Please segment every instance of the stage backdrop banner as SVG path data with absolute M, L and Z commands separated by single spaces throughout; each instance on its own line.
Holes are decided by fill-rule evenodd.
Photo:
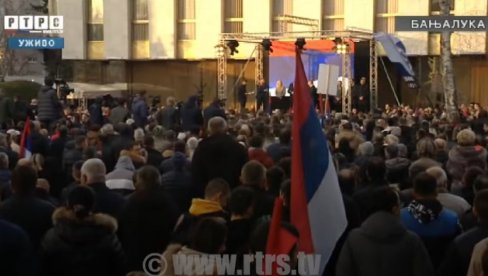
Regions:
M 295 41 L 273 41 L 272 47 L 273 51 L 269 57 L 269 85 L 271 91 L 276 85 L 277 80 L 282 80 L 285 87 L 289 87 L 294 80 L 295 64 Z M 326 64 L 338 66 L 340 72 L 342 72 L 342 57 L 336 53 L 335 46 L 335 42 L 331 40 L 307 40 L 302 55 L 302 59 L 307 77 L 310 80 L 318 80 L 319 76 L 319 64 Z M 354 42 L 350 40 L 349 54 L 350 56 L 351 64 L 354 64 Z M 353 69 L 352 73 L 354 77 Z
M 326 64 L 319 64 L 319 70 L 317 90 L 317 94 L 326 94 L 332 96 L 337 96 L 337 86 L 339 75 L 339 66 Z

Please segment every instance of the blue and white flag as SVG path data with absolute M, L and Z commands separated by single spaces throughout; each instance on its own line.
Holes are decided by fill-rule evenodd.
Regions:
M 415 77 L 415 73 L 406 53 L 406 49 L 404 45 L 401 40 L 392 35 L 381 32 L 379 33 L 375 33 L 374 36 L 375 40 L 379 42 L 383 47 L 390 61 L 397 64 L 401 74 L 403 78 L 410 88 L 414 89 L 418 88 L 418 84 Z

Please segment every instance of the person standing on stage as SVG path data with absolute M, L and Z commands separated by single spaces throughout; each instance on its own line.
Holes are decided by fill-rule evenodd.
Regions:
M 263 111 L 267 112 L 268 108 L 269 96 L 269 88 L 264 79 L 260 79 L 257 87 L 257 91 L 256 96 L 257 106 L 256 111 L 259 111 L 263 106 Z
M 310 89 L 310 93 L 312 98 L 314 102 L 314 107 L 317 108 L 319 107 L 318 98 L 319 100 L 318 93 L 317 89 L 313 83 L 313 81 L 309 80 L 308 83 L 308 85 Z
M 356 103 L 354 107 L 358 109 L 359 111 L 364 112 L 368 112 L 369 110 L 369 98 L 370 94 L 369 87 L 367 84 L 366 77 L 361 77 L 359 85 L 355 86 L 353 92 L 354 90 L 353 96 L 355 99 L 355 101 L 352 101 Z
M 242 80 L 241 84 L 238 89 L 238 99 L 240 106 L 240 111 L 242 114 L 245 110 L 247 100 L 247 96 L 246 92 L 247 88 L 247 84 L 246 80 Z

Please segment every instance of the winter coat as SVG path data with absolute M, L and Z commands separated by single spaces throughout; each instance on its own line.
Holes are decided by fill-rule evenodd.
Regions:
M 185 169 L 177 169 L 166 173 L 161 176 L 161 188 L 169 197 L 173 199 L 177 206 L 178 210 L 180 214 L 186 211 L 190 207 L 192 196 L 195 192 L 193 191 L 192 178 L 189 170 Z
M 198 103 L 199 99 L 198 96 L 191 96 L 188 100 L 183 106 L 181 111 L 181 115 L 182 131 L 192 131 L 197 130 L 202 128 L 203 124 L 203 120 L 202 111 Z
M 93 125 L 102 126 L 104 122 L 104 118 L 103 116 L 101 103 L 97 102 L 96 102 L 89 106 L 90 122 L 90 124 Z
M 135 122 L 135 125 L 138 127 L 144 128 L 147 122 L 147 121 L 149 114 L 149 110 L 144 98 L 140 97 L 136 97 L 132 105 L 132 115 Z
M 401 219 L 406 228 L 415 233 L 421 238 L 429 253 L 432 262 L 435 268 L 438 267 L 444 256 L 451 241 L 461 232 L 461 228 L 458 217 L 453 211 L 446 209 L 436 200 L 414 200 L 405 208 L 401 209 Z
M 34 249 L 37 249 L 43 236 L 52 225 L 51 216 L 54 210 L 53 206 L 47 202 L 34 197 L 35 196 L 17 196 L 15 195 L 0 204 L 0 218 L 4 219 L 21 227 L 28 235 L 32 244 Z
M 53 121 L 59 119 L 61 110 L 60 111 L 60 106 L 56 91 L 51 87 L 43 86 L 38 93 L 38 107 L 37 105 L 38 111 L 38 120 L 43 121 Z
M 2 275 L 17 276 L 22 276 L 35 275 L 36 271 L 34 264 L 34 257 L 31 243 L 27 234 L 19 226 L 0 219 L 0 264 Z
M 125 123 L 126 121 L 129 117 L 129 112 L 125 107 L 121 106 L 118 106 L 111 110 L 111 112 L 109 118 L 109 122 L 113 125 L 115 126 L 119 124 L 120 123 Z
M 193 182 L 198 192 L 196 196 L 201 197 L 208 182 L 213 179 L 219 177 L 225 179 L 232 189 L 240 184 L 240 180 L 239 180 L 242 167 L 248 160 L 248 155 L 246 149 L 230 136 L 225 134 L 220 134 L 211 136 L 201 141 L 195 151 L 192 160 L 192 176 L 195 178 Z
M 487 150 L 480 146 L 455 146 L 449 153 L 449 159 L 446 165 L 447 171 L 450 176 L 451 176 L 453 183 L 452 185 L 456 187 L 462 185 L 461 182 L 464 174 L 467 168 L 471 166 L 477 166 L 484 170 L 487 168 Z
M 199 258 L 203 259 L 206 254 L 189 248 L 178 244 L 173 244 L 168 246 L 168 248 L 164 252 L 162 258 L 162 263 L 168 264 L 166 270 L 160 276 L 173 276 L 180 275 L 181 271 L 177 275 L 174 265 L 178 262 L 172 262 L 176 258 L 180 260 L 184 257 L 180 256 L 182 255 L 189 259 L 193 257 L 195 259 Z M 189 276 L 196 276 L 201 275 L 214 276 L 218 275 L 216 268 L 214 269 L 215 273 L 211 274 L 207 272 L 203 273 L 197 273 L 201 268 L 195 266 L 196 262 L 193 262 L 194 266 L 190 270 L 194 272 L 186 275 L 186 273 L 182 275 Z M 189 269 L 185 266 L 185 272 Z M 207 269 L 204 270 L 207 271 Z
M 123 196 L 119 194 L 108 189 L 105 183 L 94 183 L 89 185 L 95 192 L 95 205 L 94 212 L 99 213 L 104 213 L 112 216 L 118 218 L 118 216 L 125 205 L 126 200 Z
M 150 165 L 154 167 L 158 168 L 161 163 L 164 159 L 161 152 L 158 151 L 153 148 L 150 148 L 146 147 L 147 155 L 147 165 Z
M 135 172 L 135 168 L 130 158 L 126 156 L 121 156 L 118 161 L 113 171 L 106 175 L 106 184 L 109 189 L 117 192 L 123 195 L 127 195 L 135 190 L 133 178 Z
M 483 263 L 483 256 L 488 249 L 488 238 L 487 238 L 477 243 L 473 250 L 471 258 L 468 272 L 467 276 L 486 276 L 483 272 L 483 267 L 485 266 Z
M 439 192 L 437 196 L 437 200 L 446 208 L 453 211 L 457 214 L 459 218 L 463 217 L 470 209 L 471 211 L 471 205 L 463 198 L 459 196 L 446 192 Z
M 176 129 L 179 125 L 179 116 L 178 111 L 175 107 L 171 106 L 167 106 L 158 112 L 157 117 L 158 124 L 162 126 L 166 129 L 176 130 Z
M 209 120 L 214 117 L 221 117 L 225 119 L 226 119 L 225 111 L 223 110 L 219 104 L 220 103 L 213 103 L 207 107 L 204 111 L 204 113 L 203 115 L 205 123 L 208 124 Z
M 4 147 L 0 147 L 0 152 L 4 153 L 8 156 L 9 162 L 9 169 L 12 170 L 15 168 L 19 159 L 19 154 L 18 154 L 9 148 Z
M 146 191 L 142 190 L 134 192 L 129 198 L 128 201 L 119 218 L 120 225 L 119 230 L 119 237 L 129 261 L 128 265 L 129 271 L 140 270 L 144 259 L 147 255 L 157 252 L 161 252 L 169 243 L 174 226 L 178 217 L 175 205 L 173 203 L 174 199 L 159 191 Z
M 124 265 L 125 257 L 120 243 L 116 235 L 117 227 L 117 221 L 113 218 L 107 215 L 101 214 L 94 214 L 82 219 L 77 218 L 73 211 L 63 207 L 56 210 L 53 214 L 53 221 L 54 227 L 48 231 L 42 243 L 41 254 L 42 269 L 45 275 L 55 276 L 58 275 L 86 275 L 101 276 L 112 275 L 117 276 L 124 275 L 125 271 Z
M 462 234 L 455 239 L 451 245 L 442 264 L 439 269 L 439 275 L 448 276 L 464 276 L 467 274 L 472 253 L 474 248 L 477 243 L 488 237 L 488 225 L 482 224 Z
M 336 271 L 336 276 L 388 276 L 392 275 L 399 276 L 430 276 L 434 275 L 434 270 L 430 261 L 426 250 L 418 236 L 406 230 L 397 217 L 390 213 L 380 211 L 373 214 L 358 228 L 351 231 L 343 247 L 337 264 Z

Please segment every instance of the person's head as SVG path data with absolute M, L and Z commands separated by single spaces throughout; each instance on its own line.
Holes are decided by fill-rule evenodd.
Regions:
M 290 143 L 291 141 L 291 129 L 287 127 L 283 129 L 280 132 L 279 136 L 279 140 L 281 144 L 286 144 L 286 145 Z
M 12 179 L 12 188 L 15 194 L 23 196 L 24 195 L 29 195 L 33 193 L 35 189 L 37 183 L 37 179 L 38 175 L 32 164 L 28 165 L 26 164 L 24 165 L 17 165 L 13 171 L 11 181 Z
M 392 144 L 394 145 L 387 145 L 385 148 L 385 153 L 386 159 L 393 159 L 398 157 L 399 155 L 399 149 L 397 144 Z
M 426 173 L 430 175 L 436 179 L 438 193 L 444 193 L 448 191 L 448 180 L 446 172 L 440 167 L 436 166 L 430 168 L 426 170 Z
M 58 128 L 60 137 L 64 138 L 67 137 L 68 133 L 68 128 L 65 126 L 61 126 Z
M 396 136 L 392 134 L 388 134 L 384 139 L 385 146 L 386 145 L 397 145 L 399 142 L 399 138 Z
M 463 146 L 473 146 L 475 145 L 476 137 L 475 133 L 472 130 L 468 129 L 463 129 L 465 130 L 461 130 L 457 135 L 456 138 L 458 145 Z
M 183 153 L 185 156 L 186 152 L 186 143 L 184 141 L 180 140 L 179 140 L 174 143 L 174 151 L 177 152 Z
M 153 137 L 151 136 L 146 136 L 144 139 L 144 145 L 146 148 L 150 148 L 150 149 L 154 148 L 155 142 Z
M 192 230 L 190 236 L 190 248 L 197 251 L 208 254 L 217 254 L 222 253 L 225 249 L 225 243 L 227 235 L 227 229 L 226 224 L 224 219 L 215 217 L 207 217 L 209 218 L 204 218 L 198 221 L 197 225 Z
M 255 198 L 255 194 L 253 190 L 249 187 L 239 186 L 232 191 L 229 202 L 229 209 L 232 215 L 233 216 L 243 218 L 250 218 L 253 214 L 253 207 Z
M 137 142 L 141 142 L 141 144 L 144 140 L 145 136 L 144 130 L 140 128 L 139 128 L 134 131 L 134 140 Z
M 364 142 L 359 145 L 357 151 L 358 156 L 372 156 L 374 152 L 374 146 L 371 142 L 367 141 L 368 142 Z M 345 141 L 349 142 L 348 140 Z
M 52 87 L 54 84 L 54 79 L 52 77 L 48 76 L 44 78 L 44 82 L 45 86 Z
M 205 189 L 205 199 L 217 202 L 223 207 L 227 206 L 228 199 L 230 195 L 230 188 L 228 182 L 221 178 L 216 178 L 211 180 L 210 180 Z
M 383 184 L 385 179 L 386 168 L 384 159 L 380 157 L 371 157 L 368 161 L 366 171 L 366 173 L 371 184 Z
M 475 194 L 476 194 L 484 190 L 488 189 L 488 175 L 483 174 L 479 174 L 481 175 L 477 176 L 473 183 L 473 189 Z
M 446 140 L 439 138 L 438 138 L 434 140 L 434 143 L 437 151 L 446 151 L 447 149 L 447 144 Z
M 0 169 L 4 170 L 9 168 L 9 158 L 7 154 L 3 152 L 0 152 Z
M 266 171 L 266 189 L 273 194 L 277 196 L 279 195 L 281 183 L 284 181 L 285 177 L 285 172 L 281 168 L 277 166 L 273 166 Z
M 279 161 L 277 165 L 281 168 L 282 168 L 285 173 L 285 178 L 291 178 L 291 157 L 284 157 Z
M 308 86 L 311 87 L 315 84 L 312 83 L 314 82 L 310 80 L 308 82 Z
M 477 193 L 474 200 L 474 206 L 473 211 L 476 216 L 480 222 L 487 223 L 488 223 L 488 190 L 482 190 Z
M 176 101 L 174 97 L 171 96 L 167 98 L 166 101 L 167 106 L 168 106 L 172 107 L 176 105 Z
M 95 205 L 95 194 L 93 190 L 89 187 L 85 186 L 77 186 L 68 194 L 67 203 L 67 208 L 73 211 L 77 219 L 83 219 L 89 216 L 92 212 Z
M 7 147 L 8 145 L 8 141 L 7 136 L 6 134 L 0 133 L 0 147 Z
M 266 183 L 266 170 L 264 166 L 260 163 L 257 161 L 252 160 L 252 161 L 247 162 L 243 167 L 241 171 L 241 175 L 240 179 L 242 184 L 248 186 L 265 189 L 264 188 Z
M 81 135 L 75 138 L 75 147 L 78 149 L 83 150 L 87 145 L 87 140 L 85 136 Z
M 435 155 L 435 151 L 436 153 L 434 142 L 429 138 L 423 138 L 418 141 L 416 146 L 417 154 L 420 157 L 429 158 L 433 158 Z
M 421 172 L 415 177 L 413 181 L 414 193 L 414 197 L 418 199 L 429 199 L 436 198 L 437 194 L 437 182 L 435 178 L 431 175 L 425 172 Z
M 88 185 L 98 183 L 105 182 L 106 170 L 106 169 L 105 165 L 102 160 L 96 158 L 92 158 L 85 161 L 81 169 L 81 184 L 84 185 Z
M 264 143 L 264 141 L 263 137 L 259 135 L 255 135 L 249 139 L 249 146 L 255 148 L 262 148 Z
M 366 83 L 366 77 L 362 77 L 360 80 L 360 85 L 365 85 Z
M 160 172 L 155 167 L 151 166 L 145 166 L 137 170 L 137 171 L 135 175 L 135 186 L 136 190 L 140 190 L 153 191 L 157 189 L 160 185 L 161 181 L 160 180 Z
M 338 179 L 341 191 L 345 194 L 352 196 L 355 190 L 356 186 L 357 177 L 356 176 L 356 172 L 352 169 L 346 168 L 348 169 L 341 169 L 338 173 Z
M 370 215 L 374 213 L 382 211 L 391 213 L 398 216 L 400 213 L 400 200 L 399 196 L 396 191 L 392 188 L 388 186 L 381 187 L 377 187 L 372 190 L 369 198 L 371 203 L 370 209 L 368 211 Z
M 225 134 L 227 130 L 227 123 L 224 118 L 220 117 L 214 117 L 210 119 L 208 123 L 208 131 L 210 135 L 212 135 Z

